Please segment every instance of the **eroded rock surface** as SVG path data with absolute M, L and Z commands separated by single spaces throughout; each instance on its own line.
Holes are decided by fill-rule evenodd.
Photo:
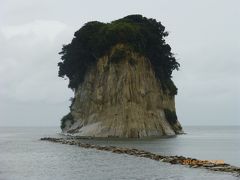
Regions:
M 72 133 L 82 136 L 101 137 L 138 137 L 153 136 L 174 135 L 182 132 L 181 126 L 177 119 L 174 122 L 167 119 L 165 110 L 176 113 L 174 96 L 172 96 L 167 90 L 163 90 L 162 82 L 156 78 L 154 72 L 148 59 L 136 53 L 132 52 L 130 48 L 121 44 L 119 44 L 113 48 L 111 52 L 98 60 L 97 64 L 91 68 L 86 75 L 83 83 L 76 89 L 74 98 L 70 110 L 69 118 L 64 121 L 63 128 L 63 132 Z M 119 55 L 119 51 L 124 51 L 124 55 Z

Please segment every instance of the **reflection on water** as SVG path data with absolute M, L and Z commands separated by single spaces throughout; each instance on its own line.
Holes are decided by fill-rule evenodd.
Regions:
M 68 179 L 190 179 L 238 179 L 231 175 L 223 173 L 217 173 L 199 169 L 192 169 L 177 165 L 172 165 L 147 159 L 120 154 L 113 154 L 109 152 L 98 151 L 93 149 L 83 149 L 76 146 L 72 146 L 39 141 L 38 138 L 46 136 L 59 136 L 56 132 L 57 128 L 0 128 L 0 180 L 26 180 L 39 179 L 43 180 L 48 179 L 56 179 L 61 180 Z M 89 142 L 93 143 L 134 147 L 164 154 L 173 154 L 190 156 L 202 159 L 223 159 L 234 164 L 239 164 L 239 150 L 236 148 L 239 147 L 239 128 L 234 127 L 220 128 L 185 127 L 185 131 L 189 134 L 175 137 L 177 138 L 159 139 L 131 140 L 92 140 Z

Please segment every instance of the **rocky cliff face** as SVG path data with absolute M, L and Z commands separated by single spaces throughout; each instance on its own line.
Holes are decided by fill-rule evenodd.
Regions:
M 148 59 L 134 52 L 127 46 L 120 44 L 112 48 L 111 52 L 98 60 L 97 64 L 91 68 L 86 75 L 83 83 L 75 91 L 75 95 L 70 109 L 70 113 L 65 117 L 62 128 L 63 132 L 74 133 L 81 136 L 106 137 L 139 137 L 152 136 L 173 135 L 183 132 L 180 123 L 171 114 L 175 115 L 175 103 L 174 96 L 170 96 L 167 91 L 162 89 L 162 84 L 155 76 L 154 72 Z

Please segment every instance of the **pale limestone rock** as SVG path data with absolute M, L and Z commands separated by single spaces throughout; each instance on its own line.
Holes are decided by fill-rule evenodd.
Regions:
M 155 76 L 154 72 L 148 59 L 133 52 L 126 46 L 119 44 L 112 49 L 111 53 L 99 59 L 95 66 L 92 67 L 85 76 L 84 81 L 75 92 L 75 99 L 71 107 L 71 113 L 74 118 L 74 123 L 63 128 L 63 132 L 70 132 L 82 136 L 105 137 L 140 137 L 153 136 L 174 135 L 182 132 L 181 124 L 178 121 L 173 126 L 166 120 L 164 108 L 175 111 L 175 102 L 174 97 L 169 96 L 162 88 L 161 83 Z M 128 55 L 119 62 L 111 62 L 111 56 L 117 49 L 124 49 Z

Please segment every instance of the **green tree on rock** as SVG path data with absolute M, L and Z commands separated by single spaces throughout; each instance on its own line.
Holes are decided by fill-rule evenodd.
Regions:
M 59 77 L 66 77 L 69 79 L 69 88 L 76 89 L 84 80 L 85 75 L 89 68 L 97 62 L 99 58 L 100 58 L 108 53 L 114 45 L 121 43 L 127 45 L 137 52 L 148 58 L 158 79 L 160 80 L 165 90 L 169 90 L 171 95 L 177 94 L 177 89 L 171 79 L 173 70 L 178 70 L 180 65 L 176 60 L 171 51 L 171 47 L 165 42 L 165 38 L 169 34 L 165 31 L 165 27 L 159 22 L 154 19 L 144 17 L 141 15 L 130 15 L 120 19 L 119 19 L 110 23 L 104 23 L 96 21 L 86 23 L 83 27 L 76 31 L 70 44 L 64 45 L 60 53 L 62 61 L 58 63 L 59 69 Z

